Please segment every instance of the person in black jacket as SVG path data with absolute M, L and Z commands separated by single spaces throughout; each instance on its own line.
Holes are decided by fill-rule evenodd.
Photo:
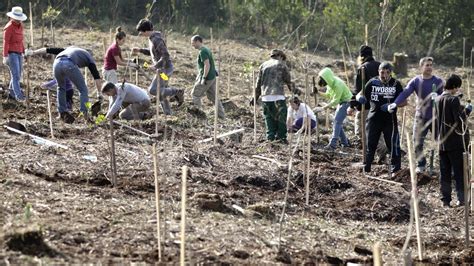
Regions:
M 449 207 L 451 200 L 451 178 L 452 172 L 455 182 L 455 186 L 458 200 L 456 205 L 460 206 L 464 205 L 463 160 L 463 153 L 468 151 L 469 138 L 469 134 L 467 122 L 467 117 L 473 109 L 469 103 L 466 107 L 461 106 L 459 97 L 455 96 L 462 84 L 462 80 L 458 75 L 452 74 L 447 80 L 442 94 L 436 98 L 437 118 L 436 120 L 439 134 L 438 136 L 439 146 L 440 170 L 440 185 L 441 199 L 444 207 Z
M 361 61 L 361 64 L 357 70 L 356 80 L 355 87 L 355 91 L 352 92 L 354 96 L 351 102 L 351 106 L 347 113 L 353 113 L 355 110 L 354 132 L 355 136 L 360 139 L 362 137 L 360 132 L 361 120 L 361 110 L 362 104 L 356 101 L 355 97 L 358 93 L 362 91 L 363 86 L 371 79 L 378 76 L 378 70 L 380 63 L 374 59 L 372 52 L 372 48 L 366 45 L 362 45 L 359 50 L 359 57 Z M 365 108 L 364 117 L 367 118 L 368 112 L 370 108 L 370 104 L 365 102 Z M 362 81 L 362 71 L 364 68 L 365 79 L 366 80 Z
M 360 92 L 356 98 L 359 102 L 366 102 L 369 98 L 370 108 L 366 123 L 367 141 L 368 139 L 366 158 L 364 168 L 364 172 L 370 172 L 375 153 L 381 134 L 383 133 L 386 146 L 390 152 L 391 156 L 391 175 L 401 169 L 401 158 L 399 136 L 396 108 L 388 112 L 388 105 L 393 102 L 398 95 L 404 90 L 399 81 L 391 77 L 392 66 L 387 61 L 379 65 L 379 75 L 369 80 L 365 87 L 365 96 Z

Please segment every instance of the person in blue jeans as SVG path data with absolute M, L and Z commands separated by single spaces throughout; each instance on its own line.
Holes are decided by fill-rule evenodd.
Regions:
M 23 12 L 22 8 L 18 6 L 14 6 L 11 12 L 6 13 L 10 20 L 3 29 L 3 49 L 2 53 L 3 57 L 2 63 L 9 67 L 11 79 L 9 85 L 9 97 L 18 101 L 24 100 L 24 95 L 20 85 L 21 74 L 23 66 L 23 58 L 22 54 L 24 53 L 23 34 L 23 26 L 22 22 L 26 20 L 27 16 Z
M 99 93 L 102 84 L 102 80 L 98 71 L 94 60 L 89 52 L 84 49 L 76 47 L 69 47 L 57 55 L 53 64 L 53 72 L 58 84 L 58 96 L 57 94 L 58 111 L 62 120 L 67 123 L 72 123 L 74 119 L 69 119 L 70 115 L 67 111 L 66 89 L 67 85 L 67 80 L 71 81 L 79 91 L 80 95 L 80 111 L 87 116 L 88 110 L 86 105 L 89 101 L 88 93 L 88 89 L 83 76 L 79 68 L 87 67 L 94 78 L 96 87 Z M 99 100 L 101 100 L 102 96 L 99 96 Z
M 288 109 L 287 118 L 287 128 L 288 132 L 296 132 L 301 129 L 305 122 L 310 121 L 311 123 L 310 129 L 314 129 L 317 123 L 315 115 L 311 108 L 300 100 L 297 96 L 293 96 L 290 100 L 290 105 Z
M 424 172 L 426 167 L 426 160 L 423 154 L 423 148 L 425 139 L 428 132 L 432 130 L 432 124 L 434 120 L 432 117 L 433 99 L 443 92 L 444 82 L 441 78 L 433 75 L 433 57 L 425 57 L 420 59 L 419 66 L 420 66 L 421 74 L 411 79 L 402 93 L 396 98 L 394 103 L 390 107 L 394 109 L 406 100 L 411 94 L 416 93 L 417 97 L 416 105 L 415 120 L 413 127 L 413 138 L 415 145 L 415 152 L 417 161 L 416 173 Z M 431 134 L 437 135 L 437 132 L 431 132 Z
M 337 106 L 333 126 L 333 130 L 330 142 L 325 148 L 327 150 L 336 150 L 338 139 L 343 147 L 351 147 L 349 141 L 344 132 L 343 123 L 347 115 L 347 110 L 350 105 L 349 103 L 353 95 L 347 85 L 333 73 L 331 69 L 326 67 L 319 72 L 318 77 L 318 85 L 321 87 L 326 87 L 326 92 L 320 94 L 329 100 L 329 103 L 321 107 L 316 107 L 313 112 L 321 112 L 328 108 Z

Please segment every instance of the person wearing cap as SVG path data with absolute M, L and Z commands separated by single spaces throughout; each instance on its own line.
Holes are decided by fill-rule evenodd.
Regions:
M 321 112 L 329 108 L 337 106 L 334 116 L 333 129 L 332 135 L 329 144 L 323 149 L 330 150 L 336 150 L 338 139 L 343 147 L 350 147 L 351 145 L 344 132 L 343 125 L 344 121 L 347 116 L 347 110 L 349 106 L 349 102 L 352 97 L 352 93 L 348 87 L 340 78 L 335 75 L 331 69 L 326 67 L 321 70 L 318 74 L 318 85 L 321 87 L 326 87 L 326 92 L 320 94 L 330 101 L 323 106 L 314 108 L 314 112 Z
M 314 129 L 316 127 L 317 121 L 314 113 L 311 108 L 300 100 L 297 96 L 293 96 L 290 100 L 290 104 L 288 109 L 287 122 L 287 128 L 288 132 L 296 132 L 302 128 L 303 124 L 307 125 L 307 123 L 311 122 L 311 129 Z
M 58 84 L 58 90 L 57 101 L 59 116 L 64 122 L 71 123 L 73 119 L 69 120 L 70 115 L 67 110 L 67 105 L 66 90 L 68 79 L 72 82 L 79 91 L 80 95 L 80 111 L 87 116 L 88 110 L 86 105 L 89 101 L 88 90 L 85 80 L 81 72 L 80 68 L 87 67 L 93 76 L 97 90 L 99 100 L 103 100 L 99 92 L 102 84 L 102 80 L 94 60 L 90 52 L 84 49 L 77 47 L 68 47 L 58 54 L 55 59 L 53 65 L 53 72 Z
M 298 94 L 291 81 L 291 77 L 289 69 L 286 64 L 286 56 L 282 50 L 275 49 L 270 52 L 270 59 L 260 65 L 256 83 L 255 95 L 255 102 L 262 96 L 263 110 L 263 114 L 265 119 L 266 131 L 266 138 L 270 141 L 278 141 L 283 143 L 287 143 L 287 130 L 286 126 L 287 108 L 284 87 L 286 84 L 290 91 Z M 254 105 L 254 98 L 251 99 L 250 105 Z
M 191 45 L 196 49 L 200 51 L 197 57 L 197 65 L 199 73 L 196 78 L 196 82 L 194 85 L 192 92 L 192 99 L 193 103 L 197 108 L 201 109 L 202 107 L 201 99 L 205 94 L 211 102 L 215 103 L 216 85 L 216 79 L 217 73 L 212 53 L 209 48 L 205 47 L 203 44 L 203 40 L 201 36 L 196 35 L 191 38 Z M 221 102 L 218 98 L 218 117 L 222 119 L 225 117 L 224 109 Z
M 419 63 L 421 74 L 410 80 L 402 94 L 395 99 L 395 102 L 390 105 L 389 109 L 394 109 L 406 100 L 414 91 L 417 96 L 416 107 L 413 130 L 413 138 L 415 145 L 415 152 L 417 161 L 416 173 L 424 172 L 426 167 L 426 159 L 423 154 L 423 148 L 425 139 L 428 132 L 432 130 L 432 126 L 433 119 L 432 114 L 433 102 L 434 98 L 442 93 L 443 89 L 443 80 L 433 74 L 433 57 L 425 57 L 420 59 Z M 431 134 L 436 134 L 436 132 L 431 132 Z
M 372 48 L 370 46 L 362 45 L 359 50 L 359 57 L 360 65 L 357 70 L 355 86 L 355 90 L 353 92 L 353 97 L 350 103 L 350 107 L 347 113 L 352 113 L 356 111 L 355 115 L 354 126 L 354 132 L 355 136 L 359 139 L 362 137 L 360 129 L 361 126 L 365 126 L 365 121 L 361 121 L 362 114 L 366 118 L 370 107 L 370 103 L 365 103 L 365 109 L 364 114 L 361 113 L 362 109 L 362 104 L 356 101 L 355 97 L 362 89 L 368 81 L 374 77 L 378 76 L 378 69 L 380 62 L 376 61 L 373 56 Z M 362 79 L 362 71 L 364 71 L 364 82 Z
M 464 174 L 463 153 L 468 152 L 469 138 L 469 132 L 467 118 L 472 111 L 472 105 L 469 103 L 465 108 L 461 105 L 460 100 L 457 94 L 462 84 L 461 77 L 455 74 L 451 74 L 447 80 L 442 94 L 436 98 L 436 128 L 439 133 L 438 137 L 440 166 L 440 184 L 441 200 L 444 207 L 450 207 L 452 187 L 451 189 L 452 178 L 455 180 L 455 187 L 457 194 L 457 199 L 456 206 L 462 206 L 465 204 L 464 195 Z
M 383 132 L 385 143 L 391 155 L 390 168 L 392 174 L 400 170 L 401 166 L 401 154 L 396 109 L 388 109 L 389 104 L 393 103 L 396 98 L 402 93 L 403 88 L 399 81 L 391 77 L 392 69 L 391 63 L 384 62 L 379 65 L 379 75 L 369 80 L 365 86 L 365 93 L 363 96 L 361 91 L 356 97 L 359 102 L 369 101 L 370 107 L 366 123 L 367 141 L 367 145 L 364 172 L 371 172 L 371 167 L 380 137 Z
M 173 65 L 165 42 L 162 36 L 161 32 L 155 31 L 153 29 L 153 24 L 147 19 L 141 19 L 137 24 L 136 29 L 140 36 L 148 37 L 149 43 L 149 48 L 143 48 L 133 47 L 131 51 L 135 54 L 139 52 L 146 55 L 151 55 L 153 63 L 153 65 L 149 68 L 157 73 L 156 74 L 149 88 L 149 93 L 156 96 L 157 94 L 157 90 L 158 82 L 160 82 L 160 86 L 159 97 L 163 111 L 167 116 L 172 114 L 170 105 L 167 97 L 174 97 L 178 102 L 179 107 L 184 101 L 184 90 L 173 88 L 168 86 L 168 80 L 163 79 L 162 73 L 169 77 L 170 77 L 173 72 Z
M 146 91 L 135 85 L 128 83 L 119 83 L 115 84 L 111 82 L 108 82 L 103 84 L 101 91 L 103 95 L 109 96 L 109 108 L 105 117 L 108 119 L 112 118 L 122 107 L 126 107 L 119 114 L 119 119 L 132 120 L 145 119 L 149 115 L 148 111 L 150 107 L 150 99 Z
M 3 64 L 8 66 L 10 73 L 9 93 L 9 97 L 18 101 L 24 100 L 24 96 L 23 91 L 20 86 L 20 81 L 22 70 L 23 60 L 22 55 L 25 49 L 23 42 L 24 37 L 23 34 L 23 26 L 22 22 L 26 20 L 27 16 L 23 12 L 22 8 L 16 5 L 7 15 L 10 19 L 3 30 Z

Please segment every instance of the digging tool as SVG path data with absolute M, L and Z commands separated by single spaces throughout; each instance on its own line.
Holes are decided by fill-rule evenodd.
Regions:
M 469 189 L 470 184 L 469 179 L 469 155 L 466 151 L 463 154 L 463 168 L 464 196 L 464 209 L 465 231 L 465 242 L 466 248 L 468 248 L 470 243 L 469 228 L 469 213 L 470 215 L 469 208 L 469 193 L 470 187 Z
M 435 109 L 435 98 L 436 97 L 432 96 L 432 116 L 431 120 L 432 126 L 431 130 L 432 142 L 433 148 L 432 146 L 430 157 L 430 173 L 429 171 L 430 176 L 432 176 L 434 171 L 434 152 L 435 148 L 434 145 L 436 145 L 435 142 L 435 131 L 436 127 L 435 123 L 436 119 L 435 114 L 436 116 Z M 434 83 L 432 86 L 432 91 L 433 93 L 437 91 L 436 85 Z
M 91 106 L 90 110 L 91 108 L 91 115 L 94 117 L 98 115 L 101 110 L 102 105 L 102 101 L 100 100 L 96 102 Z
M 365 120 L 365 104 L 361 104 L 360 126 L 361 134 L 362 150 L 363 160 L 364 166 L 366 163 L 366 139 Z M 362 94 L 365 98 L 365 67 L 362 66 L 361 69 Z M 367 35 L 367 23 L 366 25 L 366 37 Z
M 160 206 L 160 193 L 159 188 L 160 190 L 159 180 L 157 152 L 157 144 L 156 140 L 153 144 L 152 150 L 153 158 L 154 173 L 155 193 L 155 201 L 156 213 L 157 225 L 156 229 L 157 231 L 158 253 L 158 260 L 160 263 L 162 258 L 161 249 L 161 227 Z

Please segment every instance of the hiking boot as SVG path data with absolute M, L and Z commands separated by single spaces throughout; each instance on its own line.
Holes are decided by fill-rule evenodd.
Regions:
M 450 207 L 450 202 L 446 201 L 442 201 L 443 207 L 445 207 L 450 208 L 451 206 Z
M 70 124 L 74 123 L 75 119 L 70 113 L 66 112 L 62 112 L 61 114 L 60 112 L 59 118 L 64 122 L 68 124 Z
M 182 105 L 184 102 L 184 89 L 177 89 L 177 92 L 175 96 L 174 97 L 178 103 L 178 107 Z

